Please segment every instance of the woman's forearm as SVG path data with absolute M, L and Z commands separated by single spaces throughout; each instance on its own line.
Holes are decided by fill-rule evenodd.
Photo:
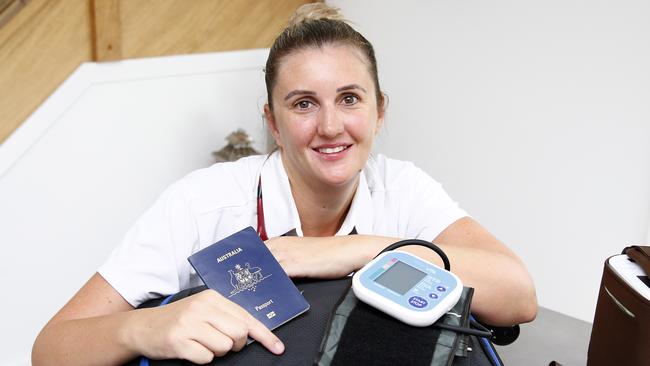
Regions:
M 133 316 L 139 311 L 126 311 L 103 316 L 69 320 L 64 320 L 48 324 L 37 337 L 32 350 L 32 362 L 33 366 L 46 365 L 120 365 L 134 358 L 139 354 L 134 350 L 134 345 L 127 334 L 127 325 L 131 324 Z
M 472 302 L 472 311 L 482 322 L 497 326 L 504 326 L 532 321 L 536 315 L 537 307 L 536 295 L 532 281 L 523 264 L 517 259 L 503 253 L 477 248 L 439 244 L 449 258 L 452 271 L 461 278 L 464 286 L 471 287 L 475 290 Z M 426 248 L 410 246 L 403 249 L 442 266 L 442 262 L 436 253 Z
M 465 286 L 473 287 L 475 291 L 472 302 L 472 312 L 485 322 L 492 325 L 511 325 L 530 321 L 535 318 L 537 306 L 535 291 L 532 281 L 522 262 L 512 254 L 479 248 L 449 244 L 437 244 L 443 250 L 450 260 L 452 271 L 460 277 Z M 379 253 L 384 248 L 401 239 L 376 236 L 359 235 L 355 237 L 351 236 L 347 239 L 362 244 L 364 249 L 357 252 L 358 268 L 362 267 Z M 406 246 L 398 249 L 414 254 L 443 268 L 443 262 L 436 253 L 426 247 L 418 246 Z
M 472 303 L 472 311 L 483 321 L 494 326 L 509 325 L 531 321 L 536 317 L 537 303 L 533 282 L 521 260 L 507 247 L 470 218 L 463 218 L 452 224 L 433 241 L 444 250 L 451 262 L 451 270 L 460 277 L 465 286 L 473 287 L 475 291 Z M 290 277 L 339 278 L 359 269 L 374 258 L 382 249 L 401 239 L 389 237 L 369 235 L 351 235 L 330 237 L 281 237 L 270 240 L 267 244 Z M 430 249 L 419 246 L 406 246 L 399 249 L 415 254 L 442 267 L 442 262 L 438 255 Z

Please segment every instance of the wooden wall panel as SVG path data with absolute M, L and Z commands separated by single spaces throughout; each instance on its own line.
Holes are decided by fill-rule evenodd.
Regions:
M 118 60 L 122 59 L 121 44 L 122 39 L 121 30 L 120 0 L 92 0 L 93 34 L 94 38 L 93 51 L 95 61 L 103 61 Z
M 89 11 L 90 7 L 88 0 L 32 0 L 0 29 L 0 142 L 4 141 L 67 77 L 80 63 L 91 59 L 92 55 Z
M 122 58 L 134 58 L 269 47 L 298 6 L 314 0 L 46 0 L 29 0 L 22 10 L 0 28 L 0 144 L 4 141 L 67 77 L 82 62 L 94 60 L 112 60 Z
M 23 8 L 28 0 L 0 0 L 0 28 L 5 24 L 16 14 Z
M 123 40 L 122 47 L 123 58 L 156 56 L 172 54 L 183 54 L 270 47 L 274 39 L 286 25 L 288 20 L 298 6 L 313 1 L 297 0 L 274 1 L 270 0 L 196 0 L 190 1 L 168 0 L 141 0 L 135 1 L 123 0 L 120 5 Z

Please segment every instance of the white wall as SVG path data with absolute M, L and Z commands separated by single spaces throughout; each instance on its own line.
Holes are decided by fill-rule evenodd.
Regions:
M 461 205 L 518 253 L 527 264 L 535 280 L 540 305 L 592 322 L 604 259 L 629 244 L 644 242 L 650 233 L 650 53 L 650 2 L 621 0 L 597 1 L 560 0 L 530 1 L 412 1 L 336 0 L 327 2 L 340 7 L 376 47 L 382 83 L 390 98 L 387 122 L 377 149 L 395 157 L 413 160 L 440 181 Z
M 213 162 L 211 152 L 224 147 L 226 134 L 239 127 L 245 128 L 258 143 L 254 146 L 262 152 L 266 140 L 261 115 L 261 106 L 265 99 L 262 70 L 268 50 L 251 51 L 176 57 L 155 58 L 100 64 L 83 64 L 0 148 L 0 243 L 1 247 L 0 286 L 2 293 L 0 304 L 1 344 L 0 365 L 28 365 L 32 341 L 44 324 L 81 286 L 95 271 L 128 228 L 165 187 L 191 170 L 209 165 Z
M 340 1 L 335 1 L 376 46 L 383 86 L 391 98 L 387 123 L 377 149 L 395 157 L 413 160 L 445 184 L 449 192 L 481 222 L 506 242 L 526 261 L 537 283 L 540 305 L 591 321 L 604 258 L 628 244 L 642 242 L 650 232 L 650 67 L 650 2 L 625 0 L 589 2 L 572 0 L 530 1 Z M 3 291 L 0 314 L 3 333 L 0 364 L 28 364 L 30 346 L 38 330 L 89 277 L 130 225 L 167 184 L 191 170 L 211 163 L 210 152 L 223 146 L 225 134 L 242 125 L 260 142 L 265 141 L 259 107 L 264 100 L 261 69 L 267 52 L 253 51 L 83 65 L 0 149 L 0 285 Z

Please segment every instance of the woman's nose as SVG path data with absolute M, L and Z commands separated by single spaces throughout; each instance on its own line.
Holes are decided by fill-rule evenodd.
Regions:
M 318 130 L 318 134 L 324 137 L 331 138 L 335 137 L 340 134 L 344 131 L 344 123 L 342 119 L 337 114 L 334 108 L 324 107 L 320 109 L 319 117 Z

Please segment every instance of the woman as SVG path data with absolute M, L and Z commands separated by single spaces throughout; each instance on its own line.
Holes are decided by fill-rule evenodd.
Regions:
M 266 66 L 268 102 L 263 111 L 279 149 L 267 157 L 251 157 L 194 172 L 170 187 L 128 233 L 123 243 L 81 290 L 52 318 L 36 340 L 33 351 L 33 364 L 120 364 L 142 354 L 152 358 L 181 358 L 202 364 L 229 352 L 242 350 L 248 335 L 278 355 L 285 349 L 277 337 L 238 306 L 210 289 L 161 308 L 133 310 L 137 305 L 150 298 L 171 293 L 201 283 L 185 259 L 191 254 L 247 226 L 255 226 L 278 261 L 291 277 L 340 278 L 360 268 L 386 246 L 404 237 L 432 240 L 448 254 L 454 270 L 466 285 L 476 288 L 472 309 L 483 321 L 499 326 L 533 320 L 537 309 L 533 284 L 523 264 L 512 252 L 457 206 L 434 180 L 410 163 L 370 156 L 373 141 L 383 122 L 385 101 L 378 82 L 376 61 L 371 44 L 344 22 L 334 10 L 322 4 L 303 7 L 273 45 Z M 436 255 L 422 247 L 407 247 L 403 249 L 440 264 Z

